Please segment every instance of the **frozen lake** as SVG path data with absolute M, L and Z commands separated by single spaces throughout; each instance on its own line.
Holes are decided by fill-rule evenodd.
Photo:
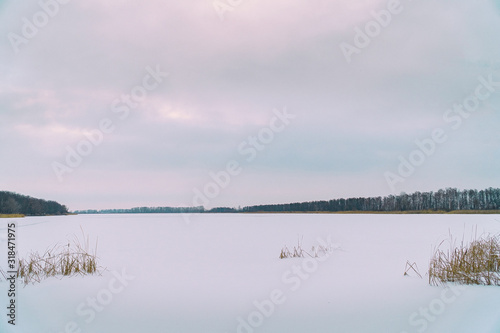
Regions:
M 79 332 L 91 333 L 186 332 L 295 333 L 412 332 L 500 332 L 500 287 L 473 286 L 449 289 L 429 286 L 426 273 L 433 248 L 452 234 L 458 238 L 470 239 L 472 230 L 477 226 L 477 233 L 500 233 L 500 215 L 374 215 L 210 214 L 184 216 L 174 214 L 144 215 L 88 215 L 0 220 L 1 266 L 5 268 L 6 224 L 16 220 L 18 249 L 21 258 L 31 251 L 43 252 L 58 243 L 65 244 L 84 230 L 94 245 L 97 238 L 100 264 L 107 268 L 101 276 L 48 279 L 39 284 L 23 287 L 18 283 L 17 325 L 14 330 L 7 323 L 2 309 L 0 332 L 44 333 Z M 278 259 L 280 252 L 285 245 L 292 249 L 299 239 L 306 250 L 322 245 L 331 245 L 332 252 L 317 259 Z M 406 261 L 416 262 L 424 279 L 412 274 L 403 277 Z M 6 282 L 1 282 L 2 299 L 6 298 Z

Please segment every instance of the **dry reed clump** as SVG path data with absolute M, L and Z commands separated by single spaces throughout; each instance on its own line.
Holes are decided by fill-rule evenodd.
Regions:
M 333 251 L 332 247 L 326 247 L 322 245 L 315 247 L 313 246 L 310 253 L 304 250 L 300 240 L 298 240 L 297 245 L 293 247 L 293 250 L 291 250 L 286 246 L 282 248 L 279 258 L 281 259 L 290 258 L 305 258 L 306 255 L 312 258 L 317 258 Z
M 469 244 L 464 244 L 464 240 L 457 246 L 455 240 L 450 235 L 450 248 L 446 251 L 439 249 L 443 242 L 436 248 L 430 261 L 429 274 L 429 283 L 432 285 L 438 285 L 450 282 L 472 285 L 491 285 L 500 286 L 500 235 L 487 235 L 479 238 L 475 237 Z
M 98 266 L 97 249 L 97 241 L 92 253 L 91 252 L 88 235 L 86 238 L 82 229 L 83 243 L 75 236 L 73 243 L 69 243 L 65 246 L 57 245 L 41 254 L 34 252 L 30 253 L 27 257 L 19 259 L 17 277 L 22 279 L 25 285 L 32 283 L 40 282 L 44 279 L 51 277 L 62 276 L 91 275 L 100 273 L 100 266 Z

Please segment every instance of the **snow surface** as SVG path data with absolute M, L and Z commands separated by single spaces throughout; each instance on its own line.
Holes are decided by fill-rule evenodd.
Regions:
M 81 234 L 80 227 L 88 234 L 93 245 L 98 237 L 98 254 L 101 265 L 107 268 L 101 276 L 48 279 L 39 284 L 24 287 L 18 283 L 16 328 L 6 324 L 7 282 L 0 283 L 1 303 L 0 332 L 44 333 L 81 332 L 89 333 L 156 332 L 238 332 L 242 333 L 261 332 L 311 333 L 328 332 L 440 332 L 500 332 L 500 287 L 470 286 L 455 290 L 429 286 L 426 273 L 432 249 L 451 234 L 458 238 L 469 239 L 473 228 L 477 226 L 478 233 L 500 233 L 500 217 L 496 215 L 366 215 L 218 214 L 184 215 L 166 214 L 142 215 L 88 215 L 0 220 L 0 265 L 5 268 L 6 228 L 8 222 L 17 221 L 18 254 L 24 256 L 31 251 L 42 252 L 56 244 L 64 244 Z M 279 259 L 280 250 L 285 245 L 292 249 L 300 237 L 306 251 L 330 239 L 336 249 L 327 256 L 316 259 Z M 413 274 L 403 276 L 407 260 L 417 263 L 423 280 Z M 126 277 L 124 282 L 116 278 L 124 272 Z M 96 301 L 95 308 L 90 305 L 93 297 Z

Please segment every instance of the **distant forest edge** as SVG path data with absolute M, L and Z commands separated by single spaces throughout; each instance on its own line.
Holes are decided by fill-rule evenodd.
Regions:
M 438 212 L 463 211 L 475 211 L 500 210 L 500 189 L 489 188 L 481 191 L 475 190 L 460 190 L 453 188 L 448 188 L 433 192 L 416 192 L 412 194 L 401 193 L 400 195 L 391 195 L 384 197 L 380 197 L 337 199 L 326 201 L 317 201 L 297 203 L 285 204 L 263 205 L 244 207 L 241 212 L 336 212 L 411 212 L 434 211 Z
M 64 215 L 69 213 L 67 207 L 54 201 L 49 201 L 19 194 L 11 192 L 0 191 L 0 217 L 9 217 L 30 216 L 60 215 Z
M 74 211 L 78 214 L 109 214 L 132 213 L 266 213 L 318 212 L 373 212 L 386 213 L 401 212 L 416 213 L 420 212 L 433 213 L 457 211 L 470 212 L 483 212 L 500 210 L 500 189 L 490 188 L 483 190 L 460 190 L 453 188 L 433 192 L 416 192 L 412 194 L 401 193 L 400 195 L 391 195 L 384 197 L 379 197 L 336 199 L 325 201 L 316 201 L 296 203 L 260 205 L 239 208 L 219 207 L 208 210 L 201 206 L 180 208 L 168 207 L 140 207 L 129 209 L 116 209 L 96 210 Z
M 93 210 L 78 210 L 73 213 L 80 214 L 134 214 L 157 213 L 184 213 L 188 214 L 195 213 L 204 213 L 209 212 L 201 206 L 199 207 L 139 207 L 128 209 L 115 209 Z

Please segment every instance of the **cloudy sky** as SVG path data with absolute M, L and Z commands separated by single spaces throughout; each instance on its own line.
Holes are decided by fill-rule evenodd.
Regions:
M 189 206 L 200 203 L 207 207 L 317 200 L 356 196 L 373 196 L 432 190 L 446 187 L 469 188 L 500 187 L 500 42 L 500 1 L 486 0 L 400 0 L 271 0 L 191 0 L 187 1 L 151 0 L 144 2 L 109 0 L 64 1 L 0 0 L 0 189 L 60 201 L 72 210 L 153 206 Z

